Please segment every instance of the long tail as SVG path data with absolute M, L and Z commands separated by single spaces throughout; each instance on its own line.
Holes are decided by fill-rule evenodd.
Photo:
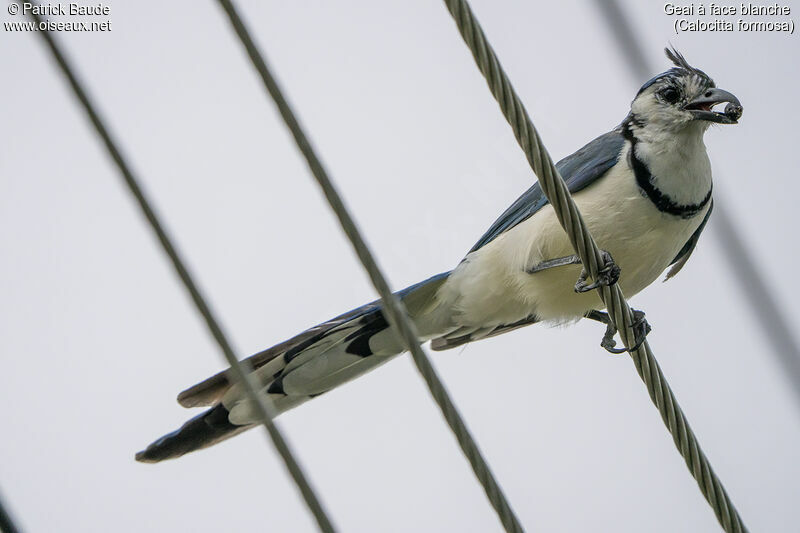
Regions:
M 175 431 L 165 435 L 152 443 L 143 451 L 138 452 L 135 457 L 138 462 L 153 463 L 167 459 L 179 457 L 189 452 L 208 447 L 234 436 L 254 426 L 244 425 L 238 426 L 229 422 L 227 409 L 220 403 L 188 421 Z
M 248 358 L 262 387 L 260 391 L 270 400 L 276 413 L 281 413 L 357 377 L 386 362 L 403 351 L 382 313 L 378 302 L 372 302 L 310 329 L 291 339 Z M 179 393 L 178 400 L 183 407 L 212 406 L 208 410 L 185 423 L 181 428 L 158 439 L 136 455 L 136 460 L 142 462 L 156 462 L 177 457 L 218 443 L 256 425 L 257 416 L 240 387 L 229 382 L 226 372 L 221 372 Z M 399 292 L 424 341 L 453 329 L 448 311 L 441 309 L 435 293 L 451 273 L 445 272 Z

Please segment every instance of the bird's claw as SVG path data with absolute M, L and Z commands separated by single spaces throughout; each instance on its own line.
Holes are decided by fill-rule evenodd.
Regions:
M 598 272 L 597 279 L 591 283 L 587 283 L 588 272 L 583 268 L 574 288 L 575 292 L 580 293 L 588 292 L 602 286 L 609 286 L 618 282 L 621 271 L 614 261 L 609 252 L 601 249 L 601 253 L 603 260 L 603 265 Z
M 633 319 L 632 327 L 635 337 L 635 344 L 630 349 L 624 348 L 616 348 L 616 341 L 614 340 L 617 330 L 607 313 L 596 311 L 592 311 L 586 315 L 589 318 L 602 322 L 606 324 L 606 331 L 599 345 L 612 354 L 618 354 L 636 351 L 645 341 L 652 328 L 647 321 L 643 311 L 633 310 Z

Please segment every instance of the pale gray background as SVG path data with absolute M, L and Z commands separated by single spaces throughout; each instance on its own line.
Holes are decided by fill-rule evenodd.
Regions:
M 313 523 L 273 449 L 260 430 L 177 461 L 148 466 L 133 462 L 133 453 L 192 414 L 174 403 L 176 392 L 223 367 L 220 355 L 37 35 L 0 31 L 0 365 L 0 490 L 27 531 L 313 531 Z M 128 2 L 113 3 L 111 33 L 59 34 L 242 355 L 256 351 L 376 296 L 218 7 L 212 2 Z M 242 11 L 396 289 L 454 266 L 500 212 L 532 183 L 531 171 L 441 1 L 241 2 Z M 525 526 L 531 531 L 718 531 L 715 518 L 694 484 L 627 356 L 610 356 L 598 346 L 603 327 L 589 322 L 568 329 L 532 327 L 432 357 Z M 743 300 L 711 230 L 680 277 L 634 298 L 654 327 L 650 342 L 707 453 L 752 531 L 789 531 L 795 527 L 800 480 L 800 409 Z M 405 356 L 365 377 L 281 417 L 279 421 L 341 531 L 499 531 L 498 522 L 409 358 Z M 718 186 L 786 312 L 793 312 L 798 252 L 794 230 L 797 212 L 798 36 L 783 34 L 675 34 L 660 2 L 625 2 L 659 71 L 669 67 L 660 50 L 670 41 L 742 101 L 746 112 L 739 127 L 715 127 L 706 135 Z M 642 80 L 633 79 L 592 1 L 520 2 L 476 0 L 473 7 L 555 159 L 567 155 L 623 119 Z

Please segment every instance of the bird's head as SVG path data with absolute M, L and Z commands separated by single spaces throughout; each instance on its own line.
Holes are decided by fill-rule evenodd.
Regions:
M 675 133 L 690 128 L 705 131 L 711 123 L 728 124 L 736 124 L 742 113 L 742 107 L 738 99 L 731 93 L 716 87 L 714 82 L 706 73 L 689 65 L 683 56 L 674 49 L 665 49 L 667 57 L 676 65 L 669 70 L 652 78 L 642 86 L 631 105 L 630 123 L 635 128 Z M 726 104 L 723 110 L 714 110 L 715 106 Z

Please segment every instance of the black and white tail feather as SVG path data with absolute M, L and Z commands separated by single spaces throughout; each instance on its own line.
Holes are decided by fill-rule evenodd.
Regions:
M 292 338 L 248 358 L 262 387 L 259 392 L 267 395 L 277 415 L 351 380 L 384 363 L 403 352 L 402 346 L 391 331 L 377 300 L 311 328 Z M 136 455 L 136 461 L 152 463 L 179 457 L 187 453 L 212 446 L 257 425 L 257 416 L 238 384 L 231 383 L 227 373 L 223 371 L 181 392 L 177 399 L 184 408 L 211 406 L 208 410 L 191 419 L 178 429 L 158 439 Z M 398 292 L 424 340 L 432 339 L 431 349 L 446 350 L 521 327 L 536 321 L 534 317 L 518 323 L 487 328 L 456 327 L 440 319 L 442 313 L 436 313 L 438 303 L 435 294 L 450 274 L 445 272 Z
M 378 302 L 372 302 L 311 328 L 292 338 L 248 358 L 262 387 L 259 392 L 267 395 L 277 415 L 342 384 L 386 362 L 403 351 L 382 313 Z M 179 393 L 178 402 L 185 407 L 211 406 L 208 410 L 186 422 L 181 428 L 158 439 L 136 455 L 137 462 L 156 462 L 181 456 L 189 452 L 214 445 L 256 425 L 257 418 L 239 386 L 230 382 L 227 373 L 221 372 Z M 451 273 L 445 272 L 398 292 L 423 335 L 428 338 L 447 331 L 447 326 L 431 323 L 437 303 L 435 293 Z M 466 342 L 465 333 L 459 331 L 457 346 Z M 442 349 L 451 347 L 443 337 L 438 346 Z

